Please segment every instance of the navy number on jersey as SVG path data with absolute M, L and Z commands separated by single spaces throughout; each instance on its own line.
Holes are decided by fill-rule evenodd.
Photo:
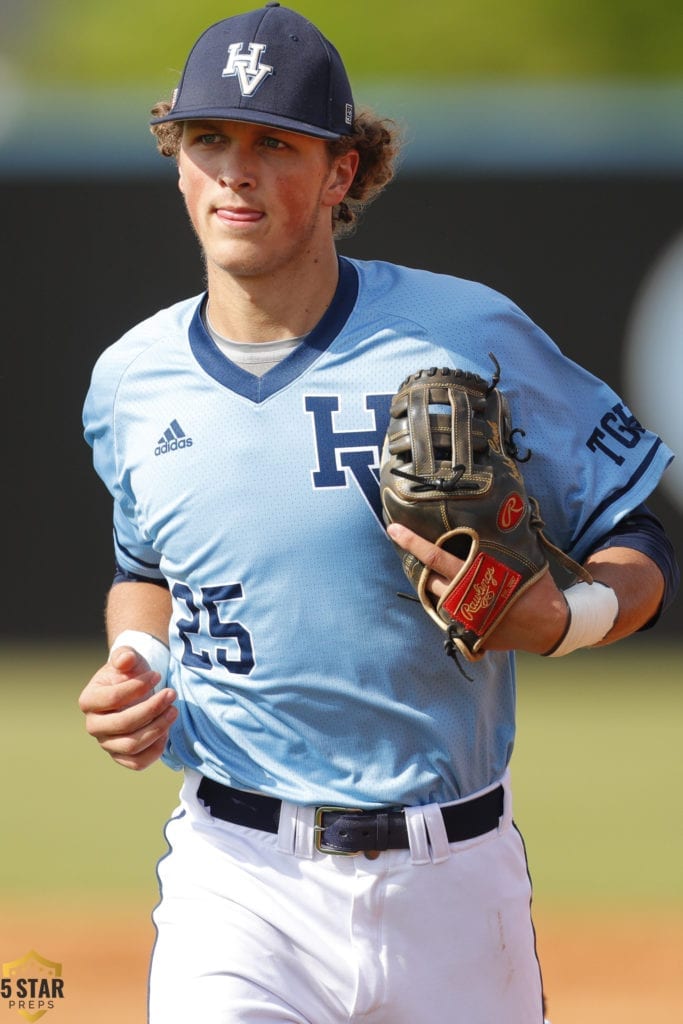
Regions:
M 238 583 L 202 587 L 199 599 L 186 584 L 176 583 L 172 588 L 173 597 L 186 606 L 190 617 L 177 619 L 176 626 L 184 646 L 182 661 L 187 667 L 202 668 L 221 666 L 231 673 L 249 676 L 255 665 L 254 651 L 251 635 L 242 623 L 234 619 L 223 620 L 222 615 L 226 613 L 226 604 L 244 599 L 242 585 Z M 193 641 L 201 632 L 218 641 L 210 650 L 194 648 Z

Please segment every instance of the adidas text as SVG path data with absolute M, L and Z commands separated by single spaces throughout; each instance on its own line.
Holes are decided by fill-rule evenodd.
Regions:
M 188 437 L 184 437 L 179 439 L 174 439 L 169 442 L 165 441 L 157 446 L 154 451 L 155 456 L 161 455 L 181 449 L 192 447 L 192 438 Z

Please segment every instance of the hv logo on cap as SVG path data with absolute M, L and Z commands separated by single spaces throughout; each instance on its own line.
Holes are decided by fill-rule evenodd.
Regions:
M 240 42 L 229 45 L 227 62 L 222 72 L 222 78 L 233 77 L 238 77 L 241 94 L 245 97 L 252 96 L 265 79 L 273 73 L 273 67 L 260 61 L 261 56 L 266 49 L 266 44 L 250 42 L 246 53 L 242 52 L 244 43 Z

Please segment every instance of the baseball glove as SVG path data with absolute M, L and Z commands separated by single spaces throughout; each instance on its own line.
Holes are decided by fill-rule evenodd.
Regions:
M 380 485 L 385 523 L 398 522 L 465 561 L 463 567 L 438 600 L 426 587 L 430 570 L 413 555 L 399 549 L 405 571 L 427 613 L 446 632 L 445 651 L 454 656 L 458 651 L 470 662 L 483 657 L 485 640 L 524 592 L 549 570 L 548 553 L 552 552 L 559 563 L 573 575 L 590 581 L 590 574 L 546 539 L 537 501 L 528 496 L 518 463 L 527 461 L 531 453 L 520 455 L 515 438 L 525 432 L 511 428 L 508 401 L 499 389 L 500 367 L 491 353 L 495 371 L 491 383 L 474 373 L 451 368 L 422 370 L 407 377 L 391 402 L 390 422 L 382 451 Z

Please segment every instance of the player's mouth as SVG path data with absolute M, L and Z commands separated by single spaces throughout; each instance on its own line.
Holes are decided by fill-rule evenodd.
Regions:
M 215 213 L 218 219 L 223 223 L 230 224 L 254 223 L 260 221 L 265 215 L 263 212 L 252 208 L 238 207 L 216 207 Z

